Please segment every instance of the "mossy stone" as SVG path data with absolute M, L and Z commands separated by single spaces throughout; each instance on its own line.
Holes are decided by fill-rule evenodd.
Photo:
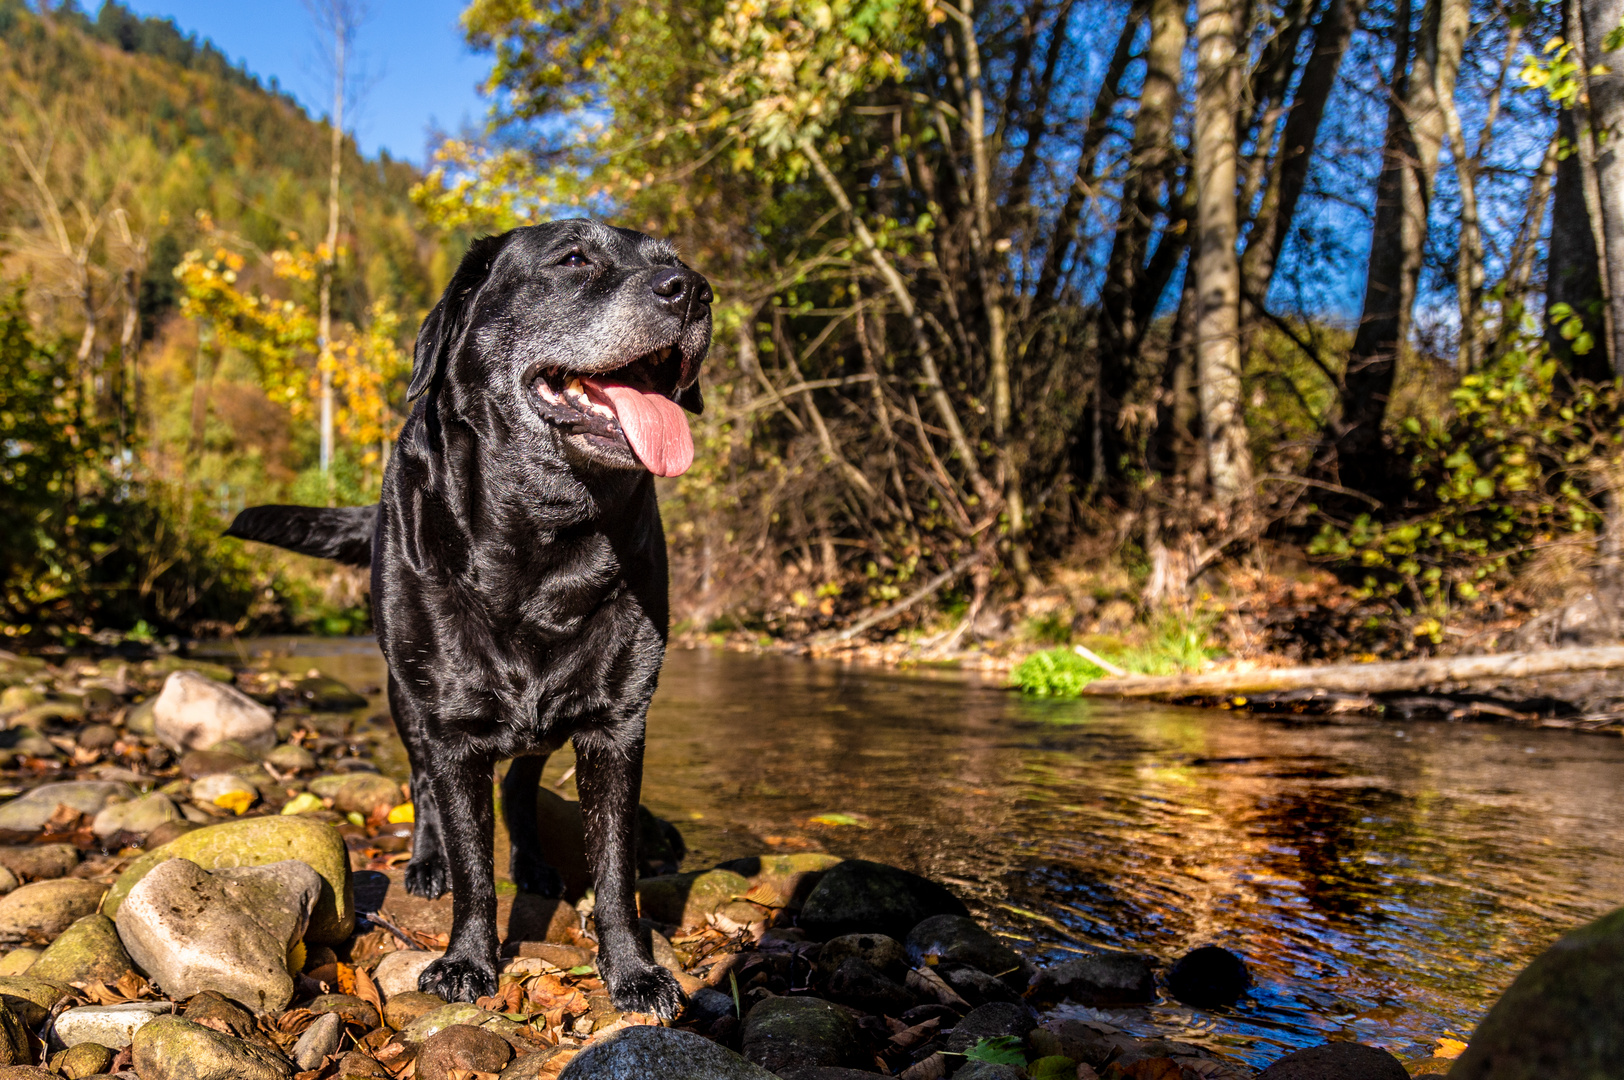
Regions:
M 185 858 L 208 870 L 267 865 L 289 859 L 305 862 L 324 880 L 322 891 L 305 937 L 311 943 L 334 944 L 347 939 L 354 930 L 355 910 L 348 855 L 342 836 L 330 826 L 302 815 L 245 818 L 199 829 L 180 836 L 138 858 L 115 882 L 102 904 L 102 913 L 111 918 L 134 885 L 159 864 L 174 857 Z

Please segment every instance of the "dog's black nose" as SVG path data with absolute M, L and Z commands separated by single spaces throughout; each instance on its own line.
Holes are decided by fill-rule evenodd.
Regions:
M 650 281 L 651 290 L 667 308 L 676 314 L 687 316 L 693 303 L 709 305 L 713 300 L 713 292 L 704 277 L 686 268 L 672 268 L 657 272 Z

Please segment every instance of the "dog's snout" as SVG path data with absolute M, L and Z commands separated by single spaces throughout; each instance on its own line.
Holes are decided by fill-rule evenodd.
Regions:
M 709 305 L 713 300 L 713 293 L 707 281 L 700 275 L 685 268 L 672 268 L 657 272 L 650 281 L 651 290 L 661 303 L 674 313 L 686 317 L 695 303 Z

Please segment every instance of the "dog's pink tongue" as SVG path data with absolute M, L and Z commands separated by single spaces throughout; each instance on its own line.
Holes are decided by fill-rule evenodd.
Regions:
M 589 395 L 610 406 L 631 448 L 649 471 L 658 476 L 677 476 L 686 471 L 693 463 L 694 449 L 687 421 L 680 406 L 663 395 L 644 392 L 629 386 L 584 379 Z

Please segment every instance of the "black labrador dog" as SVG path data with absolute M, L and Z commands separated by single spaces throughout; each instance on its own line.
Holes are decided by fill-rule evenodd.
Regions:
M 371 568 L 373 619 L 388 666 L 390 707 L 410 757 L 417 826 L 405 887 L 424 898 L 453 893 L 453 925 L 447 954 L 424 970 L 418 985 L 451 1001 L 497 992 L 492 776 L 499 759 L 515 758 L 503 782 L 503 807 L 512 839 L 512 876 L 521 889 L 557 896 L 561 880 L 539 854 L 535 793 L 547 755 L 572 739 L 594 884 L 599 966 L 616 1008 L 673 1017 L 684 1002 L 674 977 L 656 965 L 637 931 L 634 883 L 645 717 L 663 660 L 668 620 L 667 561 L 653 478 L 679 474 L 692 463 L 693 445 L 683 411 L 703 408 L 696 377 L 710 344 L 712 290 L 664 241 L 590 220 L 565 220 L 475 241 L 418 334 L 408 396 L 414 403 L 386 472 L 378 505 L 364 508 L 254 507 L 238 515 L 227 534 Z

